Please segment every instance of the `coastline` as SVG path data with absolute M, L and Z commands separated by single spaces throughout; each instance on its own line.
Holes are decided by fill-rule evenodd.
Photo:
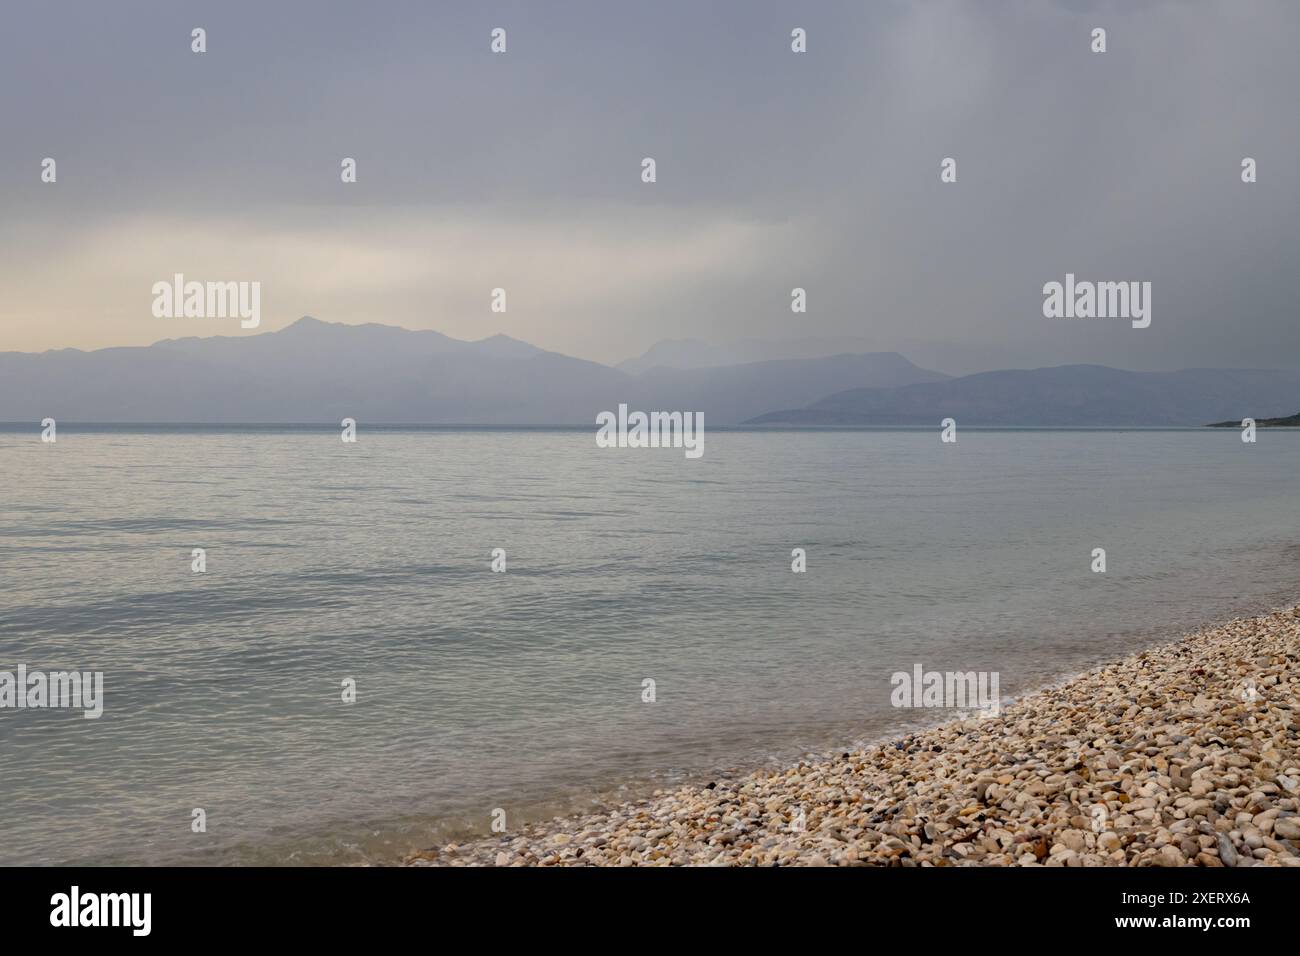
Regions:
M 499 835 L 419 851 L 405 858 L 406 865 L 616 865 L 751 865 L 1300 866 L 1300 611 L 1297 607 L 1205 628 L 1085 672 L 1008 704 L 998 716 L 957 719 L 853 751 L 711 782 L 679 786 L 600 810 L 538 822 Z

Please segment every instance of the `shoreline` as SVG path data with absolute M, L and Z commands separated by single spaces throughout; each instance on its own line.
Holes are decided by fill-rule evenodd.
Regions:
M 795 865 L 1300 866 L 1300 610 L 1299 606 L 1205 628 L 1113 661 L 1018 698 L 993 717 L 962 717 L 848 752 L 667 789 L 602 809 L 532 823 L 505 833 L 419 851 L 404 858 L 404 865 L 615 865 Z

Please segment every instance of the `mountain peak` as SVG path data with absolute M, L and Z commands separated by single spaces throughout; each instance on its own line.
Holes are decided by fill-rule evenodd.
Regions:
M 308 315 L 304 315 L 279 331 L 283 332 L 298 331 L 309 331 L 329 327 L 334 327 L 340 325 L 340 323 L 333 323 L 320 320 Z

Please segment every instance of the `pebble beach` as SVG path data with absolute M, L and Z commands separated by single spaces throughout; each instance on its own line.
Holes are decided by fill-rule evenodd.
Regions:
M 1300 607 L 1205 629 L 1108 664 L 1007 705 L 995 716 L 969 716 L 856 751 L 827 754 L 789 767 L 685 785 L 594 812 L 532 824 L 487 838 L 422 850 L 404 860 L 414 866 L 1117 866 L 1300 866 Z

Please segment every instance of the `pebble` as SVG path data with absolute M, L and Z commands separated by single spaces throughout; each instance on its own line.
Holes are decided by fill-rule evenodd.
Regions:
M 1272 829 L 1274 834 L 1278 837 L 1287 840 L 1296 841 L 1300 840 L 1300 818 L 1296 817 L 1288 817 L 1286 818 L 1279 818 L 1274 820 Z

